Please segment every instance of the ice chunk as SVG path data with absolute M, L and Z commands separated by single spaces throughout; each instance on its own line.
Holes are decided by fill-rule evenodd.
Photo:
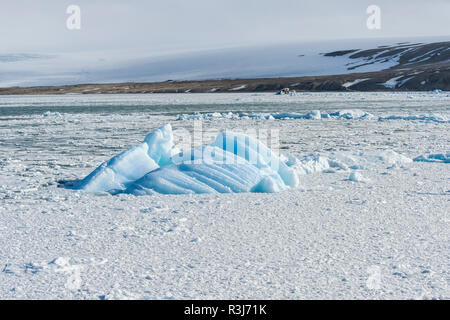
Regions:
M 163 166 L 171 162 L 171 157 L 176 151 L 174 148 L 173 135 L 171 126 L 172 125 L 168 124 L 147 135 L 144 141 L 148 147 L 148 154 L 159 166 Z
M 246 160 L 241 158 L 237 161 L 233 159 L 235 155 L 217 147 L 208 146 L 197 149 L 196 158 L 191 158 L 191 154 L 181 163 L 166 166 L 151 172 L 146 175 L 132 184 L 124 193 L 139 195 L 158 193 L 167 194 L 204 193 L 274 192 L 283 190 L 287 188 L 280 176 L 273 171 L 259 168 Z
M 435 154 L 425 155 L 421 155 L 413 159 L 413 161 L 418 162 L 435 162 L 446 163 L 450 163 L 450 153 L 445 153 L 447 154 Z
M 238 156 L 248 161 L 261 169 L 265 169 L 269 167 L 278 173 L 286 185 L 290 187 L 296 187 L 298 184 L 298 178 L 294 171 L 287 166 L 279 157 L 260 141 L 252 138 L 243 134 L 228 132 L 221 132 L 212 145 L 233 153 Z
M 231 119 L 235 120 L 244 119 L 271 120 L 275 119 L 279 120 L 296 119 L 302 119 L 317 120 L 329 118 L 345 119 L 350 120 L 369 120 L 375 117 L 371 114 L 361 110 L 356 109 L 354 110 L 343 110 L 330 113 L 322 112 L 319 110 L 313 110 L 305 114 L 287 112 L 269 113 L 224 113 L 195 113 L 190 115 L 188 114 L 179 114 L 176 119 L 177 121 L 188 120 L 210 120 Z
M 410 163 L 413 161 L 411 159 L 392 150 L 379 150 L 381 151 L 363 152 L 359 152 L 355 153 L 349 152 L 339 152 L 330 154 L 329 158 L 342 164 L 346 166 L 351 169 L 368 169 L 375 166 L 389 166 Z
M 332 117 L 336 117 L 349 120 L 355 120 L 372 119 L 373 115 L 362 110 L 356 109 L 350 109 L 348 110 L 343 110 L 328 114 Z
M 286 164 L 291 168 L 299 175 L 303 175 L 322 172 L 331 172 L 337 170 L 354 170 L 369 169 L 375 167 L 383 167 L 411 163 L 411 159 L 392 150 L 383 150 L 385 151 L 369 152 L 337 152 L 324 155 L 320 154 L 312 154 L 306 155 L 299 159 L 292 156 L 290 156 Z
M 227 132 L 220 133 L 214 143 L 210 146 L 204 146 L 182 153 L 174 153 L 171 126 L 167 125 L 148 135 L 143 143 L 116 156 L 96 169 L 75 187 L 94 193 L 104 192 L 117 193 L 126 193 L 138 195 L 159 193 L 166 194 L 251 192 L 278 192 L 298 185 L 298 178 L 295 172 L 284 163 L 281 158 L 261 142 L 246 135 Z
M 397 120 L 413 121 L 430 122 L 442 123 L 446 123 L 450 122 L 450 120 L 444 115 L 437 114 L 434 114 L 430 115 L 392 115 L 384 117 L 379 117 L 377 121 Z
M 143 176 L 150 171 L 157 169 L 160 166 L 168 164 L 173 153 L 173 136 L 170 123 L 158 129 L 151 133 L 145 138 L 144 142 L 121 153 L 101 165 L 74 187 L 76 189 L 82 189 L 88 192 L 95 193 L 123 190 L 130 184 Z
M 298 175 L 303 175 L 320 172 L 330 169 L 330 159 L 324 156 L 316 154 L 305 155 L 301 160 L 291 156 L 287 163 L 291 168 L 295 170 Z
M 320 110 L 314 110 L 310 112 L 306 115 L 307 119 L 310 119 L 319 120 L 323 117 L 321 117 L 321 113 Z
M 58 112 L 54 112 L 48 111 L 44 113 L 43 112 L 42 117 L 62 117 L 62 114 Z
M 212 145 L 198 148 L 185 153 L 176 154 L 172 159 L 173 165 L 169 165 L 149 173 L 131 185 L 125 192 L 138 195 L 158 193 L 169 194 L 204 193 L 259 192 L 277 192 L 298 185 L 298 178 L 294 171 L 285 164 L 280 158 L 261 142 L 246 135 L 229 132 L 221 132 Z
M 412 159 L 409 158 L 392 150 L 385 150 L 381 151 L 375 152 L 370 152 L 360 153 L 360 156 L 368 162 L 373 163 L 381 163 L 387 165 L 391 165 L 411 163 Z
M 287 112 L 271 113 L 197 113 L 189 115 L 185 114 L 181 114 L 177 116 L 176 120 L 211 120 L 230 119 L 234 120 L 245 119 L 268 120 L 280 120 L 303 119 L 316 120 L 332 118 L 333 119 L 358 120 L 376 120 L 381 121 L 394 120 L 417 121 L 427 122 L 448 123 L 450 121 L 446 115 L 437 114 L 423 115 L 384 115 L 376 117 L 372 114 L 358 109 L 347 109 L 328 113 L 315 110 L 309 112 L 305 114 Z
M 272 113 L 271 116 L 275 119 L 283 120 L 284 119 L 306 119 L 307 115 L 303 114 L 293 113 L 284 112 L 280 113 Z
M 370 182 L 370 180 L 362 176 L 362 174 L 358 172 L 352 172 L 349 177 L 348 179 L 349 181 L 358 182 Z

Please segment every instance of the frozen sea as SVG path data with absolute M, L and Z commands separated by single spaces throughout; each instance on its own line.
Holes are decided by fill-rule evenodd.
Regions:
M 349 93 L 299 93 L 295 96 L 279 96 L 269 93 L 104 95 L 0 96 L 0 298 L 67 299 L 333 299 L 450 299 L 449 211 L 450 94 L 445 92 Z M 191 132 L 197 123 L 189 118 L 202 118 L 201 129 L 212 134 L 204 135 L 204 143 L 210 143 L 220 130 L 278 130 L 280 153 L 306 160 L 299 187 L 274 194 L 241 193 L 237 194 L 165 195 L 138 196 L 128 195 L 95 195 L 63 188 L 68 182 L 83 178 L 100 164 L 120 152 L 142 141 L 146 134 L 169 122 L 175 132 Z M 313 109 L 325 114 L 371 114 L 368 118 L 334 116 L 319 118 L 296 118 L 291 115 L 308 115 Z M 286 114 L 276 120 L 267 114 Z M 332 166 L 338 160 L 346 165 Z

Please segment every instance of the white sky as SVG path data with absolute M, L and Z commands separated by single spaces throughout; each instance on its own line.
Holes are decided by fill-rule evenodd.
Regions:
M 294 42 L 315 40 L 392 37 L 450 36 L 450 0 L 376 0 L 370 1 L 356 0 L 180 0 L 30 0 L 0 0 L 0 37 L 2 41 L 0 53 L 22 52 L 26 53 L 65 52 L 80 52 L 106 50 L 115 50 L 144 51 L 150 54 L 168 50 L 189 50 L 280 42 Z M 82 12 L 82 24 L 80 31 L 70 31 L 66 29 L 66 7 L 71 4 L 80 5 Z M 366 7 L 374 3 L 381 7 L 382 19 L 381 30 L 367 30 L 366 25 Z

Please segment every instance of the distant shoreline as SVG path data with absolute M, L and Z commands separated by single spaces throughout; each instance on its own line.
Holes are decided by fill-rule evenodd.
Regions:
M 23 87 L 10 87 L 0 88 L 0 95 L 31 95 L 54 94 L 120 94 L 153 93 L 197 93 L 228 92 L 276 92 L 288 87 L 291 90 L 312 92 L 335 91 L 428 91 L 436 90 L 450 91 L 450 41 L 423 44 L 419 43 L 397 44 L 389 46 L 380 46 L 369 49 L 350 49 L 321 53 L 309 63 L 314 65 L 314 69 L 309 69 L 309 64 L 293 64 L 283 72 L 290 69 L 289 75 L 297 72 L 299 76 L 282 77 L 269 75 L 276 75 L 276 71 L 270 72 L 268 77 L 258 77 L 254 75 L 248 75 L 237 78 L 202 80 L 168 80 L 160 82 L 129 82 L 105 83 L 101 81 L 90 83 L 70 85 L 59 85 Z M 164 74 L 177 74 L 178 70 L 171 64 L 162 64 L 158 66 Z M 313 74 L 316 69 L 321 71 L 319 75 L 306 75 Z M 215 74 L 226 74 L 225 70 Z M 139 67 L 145 71 L 145 64 Z M 112 79 L 110 74 L 105 80 Z M 335 66 L 342 64 L 339 69 Z M 212 55 L 211 59 L 218 58 Z
M 311 76 L 275 78 L 230 79 L 216 80 L 184 81 L 144 82 L 63 85 L 57 86 L 11 87 L 0 88 L 0 95 L 35 95 L 58 94 L 120 94 L 153 93 L 175 93 L 254 92 L 276 92 L 284 88 L 289 88 L 296 91 L 318 92 L 325 91 L 426 91 L 437 90 L 450 91 L 450 66 L 447 64 L 421 70 L 420 74 L 412 79 L 408 79 L 408 74 L 415 70 L 408 69 L 404 70 L 391 69 L 375 72 L 345 74 L 339 75 Z M 399 88 L 388 84 L 394 79 L 406 82 Z M 434 81 L 429 81 L 430 77 Z

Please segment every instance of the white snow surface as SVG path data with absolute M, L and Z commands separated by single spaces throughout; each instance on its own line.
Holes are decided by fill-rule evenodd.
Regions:
M 300 93 L 296 96 L 255 95 L 242 93 L 214 94 L 146 95 L 11 96 L 0 99 L 0 297 L 4 299 L 362 299 L 450 299 L 448 276 L 450 261 L 448 246 L 450 242 L 449 197 L 449 123 L 408 119 L 377 121 L 379 117 L 439 114 L 449 118 L 450 98 L 446 92 L 364 93 Z M 298 174 L 299 186 L 274 193 L 187 194 L 175 195 L 156 194 L 139 196 L 124 193 L 99 195 L 63 187 L 90 173 L 101 163 L 142 142 L 143 136 L 171 122 L 175 147 L 195 127 L 196 121 L 175 121 L 178 114 L 213 113 L 290 113 L 307 114 L 313 109 L 325 113 L 357 109 L 372 114 L 374 119 L 357 120 L 333 117 L 316 120 L 302 118 L 278 120 L 222 118 L 218 121 L 202 121 L 203 142 L 183 150 L 211 144 L 222 130 L 248 134 L 248 130 L 259 132 L 278 130 L 279 147 L 271 150 L 286 155 L 285 163 Z M 348 177 L 357 171 L 367 182 L 353 182 Z M 48 111 L 61 116 L 41 116 Z

